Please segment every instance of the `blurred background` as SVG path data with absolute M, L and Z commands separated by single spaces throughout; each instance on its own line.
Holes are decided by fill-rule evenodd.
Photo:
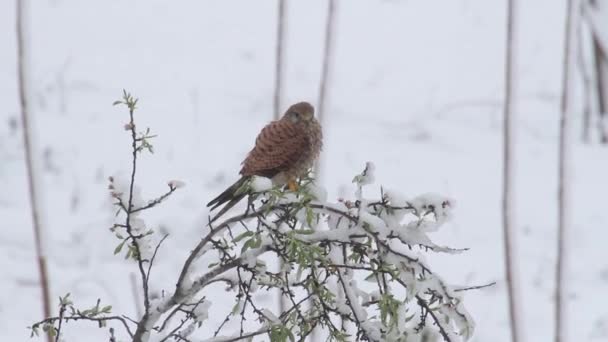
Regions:
M 164 192 L 167 180 L 180 179 L 188 185 L 146 218 L 151 228 L 171 234 L 158 260 L 153 291 L 173 286 L 178 269 L 202 231 L 207 212 L 203 205 L 235 180 L 241 163 L 259 130 L 274 117 L 278 0 L 169 1 L 165 0 L 32 0 L 27 7 L 25 43 L 32 136 L 38 173 L 39 204 L 53 309 L 59 296 L 71 291 L 74 302 L 91 307 L 99 297 L 116 311 L 134 315 L 135 301 L 130 278 L 135 267 L 112 254 L 116 240 L 108 230 L 115 214 L 107 190 L 107 176 L 126 174 L 130 168 L 129 137 L 123 128 L 129 117 L 124 109 L 111 106 L 125 88 L 139 98 L 138 123 L 156 133 L 155 154 L 141 157 L 138 180 L 145 198 Z M 429 255 L 429 260 L 448 283 L 470 285 L 497 281 L 494 287 L 466 293 L 466 305 L 478 324 L 474 341 L 509 341 L 509 327 L 501 224 L 503 104 L 505 84 L 506 0 L 337 0 L 334 7 L 324 102 L 321 112 L 326 143 L 319 170 L 330 200 L 353 194 L 352 177 L 363 169 L 366 160 L 376 163 L 377 188 L 382 185 L 410 197 L 433 191 L 456 199 L 455 219 L 434 236 L 438 242 L 471 251 L 455 256 Z M 515 224 L 520 270 L 523 329 L 529 341 L 552 340 L 556 258 L 558 134 L 562 80 L 566 0 L 521 1 L 516 14 L 516 73 L 514 166 Z M 599 0 L 589 2 L 577 27 L 572 85 L 574 102 L 571 118 L 571 214 L 567 303 L 570 332 L 579 341 L 608 341 L 608 313 L 605 294 L 608 287 L 606 176 L 608 172 L 608 145 L 602 144 L 601 95 L 595 86 L 608 66 L 597 68 L 597 44 L 608 42 L 608 4 Z M 0 335 L 7 341 L 29 340 L 27 326 L 43 317 L 31 217 L 18 91 L 15 1 L 0 1 L 0 287 Z M 279 112 L 295 101 L 318 103 L 325 53 L 328 0 L 288 1 L 284 3 L 284 34 L 281 62 Z M 64 333 L 75 340 L 107 340 L 107 332 L 86 324 L 70 324 Z M 211 316 L 212 323 L 224 318 Z

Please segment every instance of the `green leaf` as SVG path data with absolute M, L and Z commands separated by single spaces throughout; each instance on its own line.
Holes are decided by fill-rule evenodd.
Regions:
M 309 207 L 307 207 L 306 210 L 306 221 L 308 226 L 311 227 L 312 227 L 313 220 L 314 218 L 314 214 L 313 210 Z
M 39 326 L 35 325 L 30 328 L 32 331 L 30 337 L 34 337 L 34 335 L 38 337 L 39 335 L 38 327 Z
M 73 302 L 69 299 L 70 293 L 67 293 L 63 298 L 59 296 L 60 306 L 67 306 L 73 304 Z
M 253 242 L 254 238 L 247 240 L 241 249 L 241 253 L 243 253 L 248 250 L 248 249 L 252 247 Z
M 234 243 L 238 243 L 239 242 L 245 238 L 249 237 L 255 234 L 251 231 L 247 231 L 237 236 L 233 241 Z
M 262 240 L 260 236 L 258 235 L 256 235 L 254 243 L 253 242 L 252 248 L 259 248 L 261 246 Z
M 118 244 L 114 250 L 114 255 L 115 255 L 121 252 L 122 249 L 126 241 L 127 240 L 123 240 L 122 242 Z
M 312 229 L 294 229 L 293 232 L 298 234 L 305 235 L 309 235 L 314 233 L 315 231 Z
M 236 315 L 239 311 L 240 307 L 240 302 L 241 304 L 240 300 L 236 302 L 231 311 L 232 315 Z

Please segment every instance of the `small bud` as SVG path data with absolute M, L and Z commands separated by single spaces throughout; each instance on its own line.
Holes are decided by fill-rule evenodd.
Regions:
M 172 189 L 177 189 L 181 188 L 185 186 L 185 184 L 183 181 L 177 180 L 171 180 L 166 184 Z

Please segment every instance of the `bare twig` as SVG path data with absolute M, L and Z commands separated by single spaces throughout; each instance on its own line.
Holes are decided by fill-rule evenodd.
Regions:
M 64 316 L 62 319 L 67 322 L 68 321 L 90 321 L 98 323 L 108 321 L 116 321 L 120 322 L 124 326 L 127 333 L 132 337 L 134 336 L 125 318 L 117 316 L 90 317 L 78 313 L 74 315 Z M 55 322 L 60 320 L 60 315 L 55 317 L 50 317 L 34 324 L 33 326 L 40 325 L 48 324 L 52 324 Z
M 157 244 L 154 251 L 152 256 L 148 264 L 148 266 L 146 274 L 146 282 L 149 283 L 149 279 L 153 264 L 159 249 L 162 244 L 167 238 L 169 235 L 170 234 L 165 234 Z
M 131 174 L 129 182 L 129 187 L 128 200 L 126 206 L 118 196 L 120 205 L 125 210 L 126 216 L 124 226 L 133 247 L 135 251 L 134 256 L 136 260 L 140 275 L 143 293 L 144 312 L 135 332 L 133 339 L 136 342 L 141 341 L 144 335 L 147 330 L 146 325 L 148 319 L 150 315 L 150 304 L 148 282 L 148 278 L 144 265 L 145 261 L 142 256 L 139 240 L 142 236 L 134 234 L 131 222 L 131 217 L 134 213 L 133 203 L 135 180 L 137 168 L 137 154 L 142 150 L 144 145 L 138 147 L 138 142 L 142 143 L 141 139 L 137 137 L 135 120 L 134 119 L 134 113 L 138 100 L 133 98 L 124 90 L 123 95 L 124 102 L 117 101 L 116 103 L 124 103 L 129 109 L 129 122 L 125 127 L 131 132 L 132 161 Z
M 463 287 L 454 289 L 454 292 L 459 292 L 472 290 L 476 290 L 485 288 L 493 286 L 497 283 L 496 282 L 492 282 L 487 284 L 482 285 L 478 285 L 466 287 Z
M 424 308 L 426 313 L 430 314 L 435 324 L 438 328 L 440 333 L 445 341 L 448 342 L 452 342 L 448 334 L 442 324 L 440 319 L 430 307 L 428 303 L 420 296 L 416 296 L 419 305 Z
M 142 211 L 147 210 L 159 204 L 170 196 L 177 188 L 178 187 L 170 186 L 170 190 L 164 194 L 157 198 L 151 201 L 146 205 L 142 207 L 133 209 L 131 212 L 132 214 L 135 213 Z
M 62 326 L 62 322 L 64 318 L 64 316 L 66 309 L 66 305 L 61 304 L 60 309 L 58 320 L 58 325 L 55 337 L 55 342 L 59 342 L 61 333 Z
M 250 212 L 227 219 L 222 223 L 214 227 L 210 227 L 210 231 L 196 246 L 189 255 L 183 266 L 177 281 L 175 293 L 176 298 L 183 296 L 182 291 L 182 286 L 190 268 L 192 263 L 198 258 L 201 251 L 211 240 L 214 236 L 230 226 L 230 224 L 238 222 L 261 215 L 263 213 L 257 212 Z

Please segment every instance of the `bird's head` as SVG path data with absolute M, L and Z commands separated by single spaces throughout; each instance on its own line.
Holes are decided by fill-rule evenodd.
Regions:
M 289 109 L 284 113 L 283 119 L 289 120 L 293 123 L 310 123 L 314 118 L 314 107 L 310 103 L 306 102 L 299 102 L 289 107 Z

